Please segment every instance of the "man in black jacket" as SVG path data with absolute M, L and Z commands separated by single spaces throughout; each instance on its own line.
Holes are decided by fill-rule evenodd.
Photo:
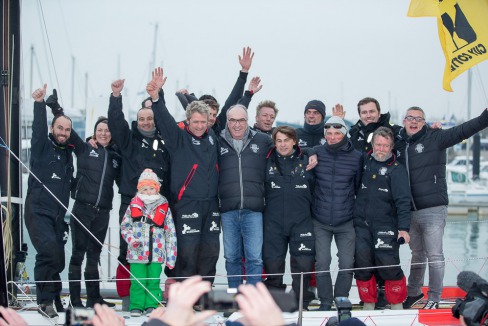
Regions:
M 405 167 L 397 162 L 395 157 L 392 153 L 394 142 L 394 135 L 388 127 L 379 127 L 374 131 L 371 142 L 374 151 L 366 154 L 361 184 L 354 206 L 354 225 L 356 233 L 355 265 L 357 269 L 355 274 L 359 295 L 364 304 L 364 310 L 374 310 L 377 299 L 377 284 L 375 275 L 379 275 L 385 284 L 386 301 L 391 304 L 391 309 L 403 309 L 402 304 L 407 295 L 406 280 L 400 265 L 399 252 L 399 242 L 409 243 L 410 209 L 410 189 L 408 185 L 408 175 Z M 390 266 L 385 268 L 375 269 L 364 269 L 372 266 Z
M 314 147 L 318 157 L 318 164 L 315 169 L 316 183 L 312 208 L 312 214 L 314 225 L 315 237 L 317 281 L 318 295 L 321 302 L 319 310 L 330 310 L 334 297 L 348 297 L 352 283 L 354 259 L 355 234 L 353 224 L 353 210 L 355 195 L 360 184 L 363 159 L 361 153 L 353 148 L 352 144 L 347 137 L 347 128 L 343 120 L 335 116 L 326 121 L 325 129 L 326 144 Z M 331 258 L 331 244 L 333 237 L 338 248 L 339 268 L 346 271 L 339 271 L 333 291 L 330 272 L 324 272 L 330 270 Z
M 72 145 L 68 144 L 69 137 L 80 138 L 72 129 L 71 119 L 62 113 L 62 109 L 58 112 L 53 108 L 54 117 L 48 134 L 46 107 L 45 98 L 47 85 L 38 89 L 32 94 L 34 101 L 34 117 L 32 129 L 32 140 L 30 164 L 32 173 L 29 177 L 27 195 L 25 203 L 25 224 L 33 245 L 37 252 L 34 270 L 34 275 L 37 287 L 37 301 L 39 305 L 38 312 L 51 318 L 59 316 L 54 309 L 53 302 L 61 290 L 60 273 L 64 270 L 65 262 L 64 246 L 68 238 L 68 225 L 64 220 L 69 201 L 69 193 L 73 172 Z M 63 305 L 56 305 L 59 312 Z
M 137 184 L 139 176 L 145 168 L 150 168 L 156 173 L 162 186 L 160 192 L 169 199 L 169 155 L 166 148 L 165 143 L 159 134 L 154 121 L 154 114 L 152 109 L 144 107 L 139 110 L 137 114 L 137 121 L 133 121 L 131 129 L 125 118 L 122 108 L 122 97 L 121 93 L 123 89 L 125 80 L 117 80 L 111 84 L 112 92 L 110 99 L 108 113 L 108 125 L 112 135 L 112 138 L 119 150 L 122 157 L 122 167 L 119 191 L 121 195 L 121 203 L 119 211 L 119 221 L 120 223 L 131 200 L 137 192 Z M 119 255 L 118 260 L 123 264 L 128 266 L 126 259 L 127 242 L 120 236 Z M 126 290 L 121 290 L 123 282 L 118 282 L 119 295 L 122 297 L 129 295 L 128 290 L 129 280 L 125 286 Z M 117 271 L 119 278 L 127 278 L 124 267 L 119 267 Z
M 488 109 L 483 110 L 481 115 L 458 126 L 446 130 L 430 128 L 426 123 L 424 111 L 418 107 L 412 107 L 407 110 L 403 121 L 404 127 L 397 136 L 395 146 L 400 163 L 405 164 L 408 170 L 412 196 L 411 203 L 412 214 L 410 230 L 412 257 L 412 264 L 408 281 L 408 296 L 404 304 L 404 308 L 409 308 L 423 298 L 421 287 L 423 283 L 427 262 L 429 265 L 429 281 L 428 300 L 423 309 L 437 309 L 442 290 L 445 267 L 443 249 L 443 237 L 447 214 L 448 196 L 446 178 L 446 149 L 470 137 L 488 126 Z
M 220 232 L 220 214 L 218 204 L 218 184 L 219 168 L 217 158 L 217 140 L 213 130 L 208 127 L 209 108 L 203 101 L 194 101 L 186 109 L 187 125 L 184 129 L 179 128 L 165 105 L 163 93 L 159 91 L 165 82 L 162 68 L 157 68 L 153 73 L 153 78 L 146 89 L 152 100 L 152 105 L 158 126 L 165 141 L 171 158 L 171 196 L 173 203 L 173 213 L 177 234 L 178 255 L 175 268 L 169 275 L 177 277 L 189 277 L 197 274 L 209 277 L 208 280 L 213 283 L 220 246 L 219 238 Z
M 280 289 L 284 291 L 286 287 L 283 283 L 283 274 L 285 270 L 285 260 L 289 247 L 292 278 L 292 286 L 297 302 L 300 297 L 300 273 L 303 272 L 304 284 L 308 285 L 313 267 L 315 255 L 315 243 L 311 213 L 312 195 L 314 184 L 313 171 L 305 171 L 310 157 L 297 146 L 297 137 L 295 129 L 288 126 L 278 126 L 274 131 L 272 136 L 275 146 L 270 152 L 267 157 L 265 186 L 266 204 L 263 215 L 264 221 L 264 231 L 263 260 L 266 273 L 275 275 L 268 275 L 265 283 L 268 288 Z M 303 308 L 307 308 L 309 302 L 314 299 L 314 295 L 305 288 L 303 292 Z
M 366 153 L 370 152 L 372 148 L 371 146 L 372 134 L 379 126 L 390 128 L 395 136 L 401 128 L 401 126 L 390 124 L 390 113 L 381 113 L 380 104 L 375 98 L 367 97 L 359 101 L 357 105 L 358 114 L 360 118 L 355 125 L 352 126 L 349 131 L 350 139 L 357 150 Z

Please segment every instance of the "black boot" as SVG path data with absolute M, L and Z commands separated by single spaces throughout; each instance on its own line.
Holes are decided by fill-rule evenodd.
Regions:
M 106 301 L 101 297 L 100 292 L 100 285 L 98 279 L 98 275 L 85 273 L 85 278 L 87 297 L 86 308 L 93 308 L 95 304 L 106 305 L 111 308 L 115 307 L 115 304 Z
M 56 295 L 54 300 L 54 304 L 58 313 L 65 312 L 65 310 L 63 306 L 63 304 L 61 300 L 60 295 Z
M 81 278 L 81 268 L 74 268 L 70 265 L 70 270 L 68 274 L 69 281 L 70 301 L 71 306 L 75 308 L 85 308 L 82 303 L 80 295 L 81 293 L 81 282 L 79 281 Z

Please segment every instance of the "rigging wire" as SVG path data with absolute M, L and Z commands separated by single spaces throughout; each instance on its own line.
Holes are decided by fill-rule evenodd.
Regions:
M 78 223 L 102 248 L 106 245 L 99 240 L 98 240 L 88 228 L 75 216 L 71 210 L 62 203 L 40 179 L 24 164 L 16 154 L 12 152 L 1 136 L 0 137 L 0 147 L 4 148 L 22 165 L 33 178 L 37 180 L 42 187 L 50 194 L 55 201 L 69 213 L 71 217 L 75 219 Z M 126 266 L 121 263 L 117 259 L 117 263 L 128 272 L 131 277 L 131 281 L 137 281 L 142 288 L 157 302 L 160 300 L 152 293 L 148 289 L 139 279 L 135 277 L 132 273 Z M 115 254 L 107 247 L 107 251 L 112 258 L 116 258 L 119 256 Z M 61 281 L 58 280 L 54 281 L 39 281 L 45 283 L 56 282 L 56 283 Z

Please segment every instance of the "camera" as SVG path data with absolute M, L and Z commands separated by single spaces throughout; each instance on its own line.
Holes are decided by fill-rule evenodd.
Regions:
M 335 297 L 334 300 L 337 311 L 337 317 L 331 317 L 326 324 L 326 326 L 335 326 L 339 324 L 339 323 L 351 318 L 352 316 L 351 312 L 352 308 L 352 304 L 348 298 L 346 297 Z
M 467 293 L 465 299 L 457 299 L 455 304 L 452 309 L 453 316 L 458 318 L 462 315 L 467 326 L 475 325 L 483 325 L 488 326 L 488 282 L 475 273 L 468 271 L 463 271 L 458 275 L 457 282 L 458 286 Z
M 214 290 L 203 295 L 200 299 L 200 304 L 203 310 L 215 310 L 221 312 L 235 312 L 239 310 L 239 308 L 235 300 L 235 296 L 238 294 L 238 290 L 234 288 L 224 290 Z M 284 312 L 295 312 L 298 308 L 294 295 L 283 291 L 269 290 L 270 293 L 278 307 Z
M 95 310 L 91 309 L 77 308 L 68 308 L 66 312 L 65 325 L 64 323 L 65 326 L 86 325 L 92 325 L 92 319 L 95 314 Z

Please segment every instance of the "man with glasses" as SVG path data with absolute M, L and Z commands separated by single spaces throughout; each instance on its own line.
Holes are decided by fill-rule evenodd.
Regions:
M 404 308 L 410 308 L 422 299 L 423 295 L 421 290 L 427 265 L 429 263 L 429 281 L 428 300 L 423 309 L 437 309 L 442 290 L 445 267 L 443 249 L 443 237 L 447 214 L 448 199 L 446 177 L 446 149 L 453 146 L 470 137 L 488 126 L 488 113 L 485 109 L 481 115 L 458 126 L 446 130 L 430 128 L 426 123 L 424 111 L 418 107 L 412 107 L 407 110 L 403 121 L 404 127 L 397 137 L 395 145 L 399 162 L 405 165 L 408 170 L 412 196 L 411 205 L 412 213 L 410 231 L 410 248 L 412 252 L 412 263 L 408 283 L 408 297 L 403 304 Z
M 263 267 L 262 259 L 263 229 L 262 213 L 264 209 L 264 184 L 266 161 L 266 157 L 273 144 L 271 139 L 268 135 L 250 129 L 248 125 L 248 116 L 246 107 L 238 104 L 231 107 L 227 113 L 227 125 L 220 135 L 220 149 L 219 164 L 220 168 L 219 187 L 219 193 L 221 208 L 225 264 L 228 275 L 242 275 L 242 252 L 244 252 L 246 260 L 245 264 L 248 284 L 255 284 L 261 280 L 261 274 Z M 228 277 L 229 288 L 237 288 L 242 282 L 242 276 Z
M 334 297 L 348 297 L 352 283 L 354 262 L 355 234 L 353 223 L 353 212 L 355 196 L 360 185 L 363 160 L 362 152 L 356 151 L 347 136 L 347 126 L 341 118 L 333 116 L 325 124 L 325 134 L 326 144 L 314 147 L 319 161 L 315 170 L 316 182 L 312 210 L 312 214 L 316 239 L 315 243 L 316 253 L 316 274 L 318 293 L 321 302 L 319 310 L 329 311 Z M 333 290 L 330 272 L 322 272 L 330 270 L 331 258 L 331 245 L 333 237 L 337 245 L 340 271 Z

